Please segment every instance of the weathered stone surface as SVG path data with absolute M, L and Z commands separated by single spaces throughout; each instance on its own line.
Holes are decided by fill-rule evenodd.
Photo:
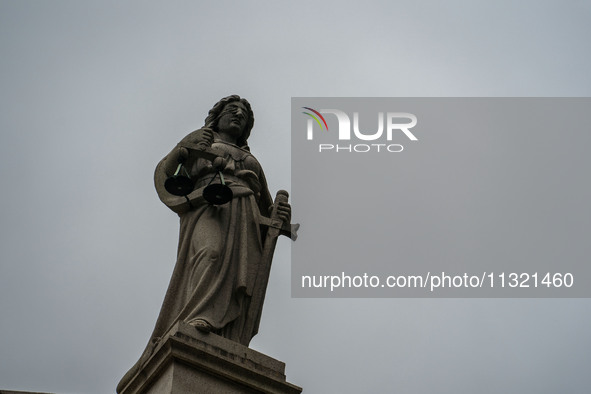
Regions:
M 204 333 L 211 332 L 242 345 L 247 346 L 258 331 L 275 245 L 280 234 L 295 240 L 298 225 L 290 225 L 291 209 L 286 191 L 279 191 L 273 200 L 260 164 L 250 151 L 247 141 L 254 124 L 254 115 L 249 102 L 235 94 L 222 99 L 210 110 L 203 127 L 190 133 L 177 144 L 157 166 L 154 176 L 156 190 L 161 201 L 180 216 L 179 243 L 175 267 L 154 329 L 146 347 L 139 359 L 123 377 L 117 387 L 118 394 L 142 370 L 164 336 L 179 321 L 189 324 Z M 179 371 L 178 367 L 168 373 L 173 375 Z
M 121 394 L 139 394 L 240 393 L 275 393 L 294 394 L 301 393 L 302 389 L 287 382 L 284 374 L 285 364 L 240 344 L 212 333 L 206 334 L 200 332 L 189 324 L 179 321 L 161 340 L 151 357 L 121 392 Z

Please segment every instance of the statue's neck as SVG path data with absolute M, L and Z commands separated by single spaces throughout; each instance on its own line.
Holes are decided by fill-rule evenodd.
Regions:
M 232 145 L 237 145 L 237 138 L 227 133 L 221 132 L 223 133 L 218 132 L 218 139 L 227 143 L 234 144 Z

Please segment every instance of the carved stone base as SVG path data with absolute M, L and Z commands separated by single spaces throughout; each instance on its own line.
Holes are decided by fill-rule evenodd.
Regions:
M 213 334 L 203 334 L 187 323 L 179 322 L 163 337 L 152 356 L 139 372 L 134 376 L 120 394 L 179 394 L 210 393 L 214 394 L 227 393 L 271 393 L 300 394 L 302 389 L 287 382 L 284 374 L 285 364 L 242 345 Z

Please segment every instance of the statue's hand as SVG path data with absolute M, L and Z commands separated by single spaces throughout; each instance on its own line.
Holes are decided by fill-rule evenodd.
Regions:
M 228 163 L 228 162 L 225 158 L 219 157 L 217 157 L 213 160 L 212 165 L 217 171 L 223 171 L 226 167 Z
M 193 144 L 198 145 L 204 148 L 210 147 L 212 145 L 214 138 L 213 130 L 205 127 L 192 132 L 182 139 L 181 143 L 186 142 Z
M 206 148 L 210 147 L 213 142 L 214 137 L 213 130 L 209 128 L 203 128 L 192 132 L 186 136 L 180 141 L 179 145 L 186 143 L 196 145 L 200 148 Z M 176 155 L 178 163 L 185 163 L 188 159 L 190 154 L 190 150 L 185 147 L 179 146 Z
M 277 217 L 285 223 L 290 223 L 291 219 L 291 206 L 289 203 L 285 202 L 278 202 L 277 209 Z

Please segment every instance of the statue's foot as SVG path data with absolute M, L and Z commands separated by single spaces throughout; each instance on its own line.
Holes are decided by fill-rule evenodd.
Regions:
M 192 321 L 189 324 L 193 326 L 198 330 L 204 333 L 208 333 L 213 329 L 212 325 L 207 322 L 206 320 L 202 319 L 196 319 Z

